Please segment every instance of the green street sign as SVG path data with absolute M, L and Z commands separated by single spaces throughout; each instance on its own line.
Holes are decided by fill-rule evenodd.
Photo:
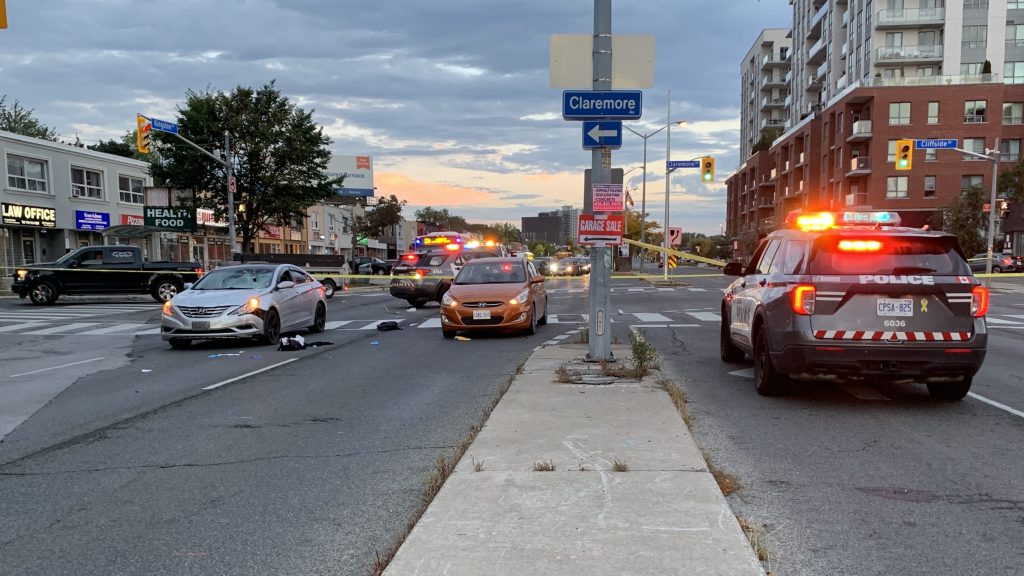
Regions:
M 152 227 L 181 232 L 194 232 L 196 225 L 196 212 L 194 208 L 153 207 L 147 206 L 144 209 L 144 225 L 148 227 Z

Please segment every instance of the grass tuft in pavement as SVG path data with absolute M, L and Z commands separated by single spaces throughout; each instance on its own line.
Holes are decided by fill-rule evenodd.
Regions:
M 555 465 L 551 460 L 546 462 L 536 462 L 534 465 L 533 470 L 539 472 L 551 472 L 557 470 Z
M 626 472 L 630 469 L 626 462 L 616 459 L 613 461 L 612 470 L 615 472 Z

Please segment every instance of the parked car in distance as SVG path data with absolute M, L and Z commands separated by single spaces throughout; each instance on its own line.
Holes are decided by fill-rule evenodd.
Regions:
M 522 258 L 480 258 L 469 261 L 462 267 L 448 291 L 443 295 L 441 311 L 442 332 L 445 338 L 454 338 L 459 331 L 507 329 L 524 331 L 528 335 L 536 334 L 536 327 L 547 323 L 547 297 L 543 276 L 538 273 L 532 263 Z
M 354 273 L 365 275 L 390 275 L 393 267 L 396 261 L 386 261 L 375 257 L 359 256 L 355 258 Z
M 581 273 L 580 265 L 577 259 L 573 257 L 565 258 L 557 262 L 553 267 L 553 274 L 572 276 L 580 275 Z
M 1020 261 L 1008 254 L 993 254 L 992 261 L 992 273 L 1016 272 L 1021 270 Z M 967 260 L 972 272 L 979 273 L 986 273 L 988 257 L 986 252 L 974 256 Z
M 326 324 L 326 306 L 323 286 L 300 268 L 289 264 L 240 264 L 217 268 L 164 304 L 161 319 L 161 336 L 174 349 L 187 349 L 193 340 L 247 338 L 254 338 L 267 343 L 277 343 L 282 333 L 305 329 L 312 333 L 322 332 Z
M 551 275 L 550 266 L 553 260 L 551 257 L 535 257 L 533 260 L 534 265 L 539 273 L 542 275 Z
M 110 245 L 106 246 L 86 246 L 70 252 L 53 263 L 42 263 L 17 267 L 15 271 L 12 291 L 22 298 L 28 297 L 34 305 L 51 305 L 62 295 L 103 294 L 149 294 L 160 303 L 169 300 L 182 290 L 185 284 L 197 280 L 203 273 L 202 265 L 197 262 L 146 262 L 138 246 Z

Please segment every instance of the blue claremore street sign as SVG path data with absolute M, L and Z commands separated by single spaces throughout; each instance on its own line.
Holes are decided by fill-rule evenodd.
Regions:
M 683 160 L 681 161 L 666 161 L 666 169 L 691 168 L 700 168 L 700 160 Z
M 915 148 L 920 149 L 956 149 L 958 146 L 958 139 L 922 139 L 920 140 L 915 140 Z
M 640 119 L 642 111 L 642 91 L 638 90 L 598 91 L 574 90 L 564 90 L 563 95 L 563 118 L 569 120 L 608 119 L 624 120 L 629 119 Z
M 620 148 L 622 144 L 622 121 L 585 121 L 582 123 L 583 129 L 583 148 L 586 149 L 603 147 L 616 148 Z

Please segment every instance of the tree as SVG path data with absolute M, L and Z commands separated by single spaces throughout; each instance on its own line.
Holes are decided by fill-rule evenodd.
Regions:
M 975 186 L 967 190 L 949 206 L 933 215 L 933 222 L 936 228 L 949 232 L 957 236 L 961 247 L 968 256 L 982 252 L 985 248 L 985 241 L 982 233 L 987 230 L 987 216 L 983 211 L 984 195 L 981 187 Z
M 34 109 L 27 109 L 15 99 L 9 106 L 6 102 L 6 94 L 0 97 L 0 130 L 6 131 L 25 136 L 52 141 L 59 141 L 57 131 L 46 126 L 34 117 Z
M 518 227 L 511 223 L 498 223 L 492 227 L 497 240 L 504 243 L 521 242 L 521 232 Z
M 429 222 L 445 228 L 448 231 L 472 231 L 468 229 L 471 227 L 463 217 L 451 214 L 447 208 L 439 209 L 435 209 L 429 206 L 427 206 L 416 211 L 414 214 L 417 221 Z M 486 227 L 484 224 L 477 227 Z
M 138 151 L 136 144 L 136 131 L 132 130 L 125 133 L 120 140 L 111 139 L 94 144 L 87 147 L 88 149 L 100 152 L 111 154 L 142 161 L 153 161 L 149 156 Z
M 356 247 L 361 239 L 379 236 L 389 227 L 400 224 L 402 217 L 402 209 L 406 204 L 406 200 L 400 200 L 393 194 L 386 197 L 381 197 L 376 205 L 367 210 L 364 216 L 356 217 L 353 229 L 353 247 Z
M 231 138 L 232 169 L 237 183 L 236 205 L 242 205 L 236 217 L 237 232 L 242 236 L 242 250 L 251 252 L 254 238 L 271 224 L 292 225 L 303 221 L 310 206 L 330 196 L 334 188 L 341 185 L 343 178 L 331 178 L 327 173 L 330 140 L 313 121 L 312 114 L 294 105 L 276 89 L 273 81 L 257 89 L 239 86 L 229 93 L 218 91 L 197 92 L 188 90 L 184 105 L 179 106 L 178 131 L 185 137 L 223 158 L 224 136 L 227 131 Z M 152 172 L 155 180 L 172 186 L 195 190 L 195 205 L 213 210 L 216 218 L 224 219 L 227 213 L 226 172 L 223 166 L 191 147 L 183 145 L 171 135 L 157 132 L 155 138 Z
M 557 246 L 549 242 L 543 241 L 537 241 L 529 244 L 529 251 L 538 256 L 553 256 L 557 250 Z
M 755 153 L 769 150 L 773 142 L 780 136 L 782 132 L 781 128 L 775 127 L 769 127 L 762 131 L 761 135 L 757 143 L 753 147 L 751 153 Z
M 1011 167 L 1006 169 L 999 175 L 998 184 L 998 189 L 1004 197 L 1012 202 L 1017 203 L 1024 202 L 1024 158 L 1021 158 L 1016 164 Z

